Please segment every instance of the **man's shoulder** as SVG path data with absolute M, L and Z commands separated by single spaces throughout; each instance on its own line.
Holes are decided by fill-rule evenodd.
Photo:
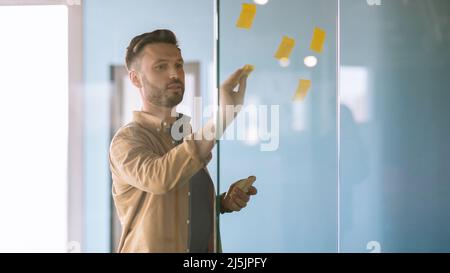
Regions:
M 113 137 L 110 144 L 110 154 L 115 155 L 120 154 L 127 153 L 134 148 L 144 145 L 150 149 L 153 147 L 155 136 L 150 129 L 145 128 L 138 123 L 133 121 L 119 128 Z
M 116 140 L 126 138 L 130 139 L 141 138 L 145 137 L 151 134 L 151 130 L 147 128 L 145 128 L 140 124 L 134 121 L 132 121 L 128 123 L 119 128 L 116 132 L 112 140 L 113 143 Z

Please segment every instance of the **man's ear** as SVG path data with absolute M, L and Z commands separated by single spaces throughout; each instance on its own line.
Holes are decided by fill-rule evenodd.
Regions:
M 128 73 L 131 83 L 139 89 L 141 89 L 143 85 L 139 74 L 136 70 L 132 70 Z

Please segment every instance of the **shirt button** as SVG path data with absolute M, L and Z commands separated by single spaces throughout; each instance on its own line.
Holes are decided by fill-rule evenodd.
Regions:
M 191 194 L 191 192 L 188 192 L 188 196 L 192 195 Z
M 160 130 L 160 128 L 157 128 L 158 133 Z
M 185 222 L 188 224 L 191 222 L 188 220 Z
M 186 252 L 190 252 L 190 249 L 186 249 Z

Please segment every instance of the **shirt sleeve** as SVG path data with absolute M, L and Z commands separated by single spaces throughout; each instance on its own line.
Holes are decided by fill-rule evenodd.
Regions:
M 175 147 L 165 154 L 161 156 L 155 153 L 151 146 L 137 137 L 133 137 L 127 134 L 123 134 L 114 138 L 111 144 L 110 153 L 110 159 L 111 171 L 120 177 L 129 184 L 144 191 L 156 194 L 164 194 L 188 182 L 191 177 L 202 168 L 205 164 L 198 154 L 194 140 L 186 140 L 181 144 Z

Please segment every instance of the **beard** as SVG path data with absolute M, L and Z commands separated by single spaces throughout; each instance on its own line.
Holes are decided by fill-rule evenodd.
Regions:
M 172 108 L 179 104 L 182 101 L 185 89 L 184 83 L 179 80 L 172 80 L 167 84 L 165 88 L 162 89 L 152 84 L 148 81 L 146 77 L 143 78 L 144 95 L 145 99 L 155 105 L 163 107 Z M 177 84 L 181 85 L 181 92 L 169 90 L 168 86 L 171 84 Z

